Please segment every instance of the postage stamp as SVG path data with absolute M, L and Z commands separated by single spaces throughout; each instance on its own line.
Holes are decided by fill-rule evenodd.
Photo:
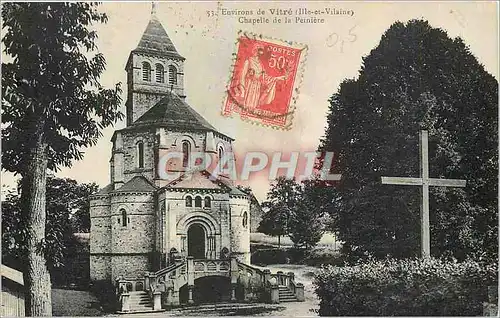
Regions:
M 223 104 L 222 114 L 229 117 L 234 113 L 239 114 L 242 119 L 261 125 L 286 130 L 292 127 L 296 101 L 298 96 L 308 46 L 301 44 L 244 32 L 240 32 L 238 36 L 237 51 L 233 66 L 225 100 Z

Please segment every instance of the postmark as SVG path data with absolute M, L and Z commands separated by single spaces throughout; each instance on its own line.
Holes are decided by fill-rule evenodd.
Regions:
M 231 116 L 238 113 L 242 120 L 249 121 L 255 124 L 286 130 L 291 129 L 304 66 L 307 53 L 307 45 L 244 32 L 238 32 L 236 53 L 222 111 L 223 116 Z

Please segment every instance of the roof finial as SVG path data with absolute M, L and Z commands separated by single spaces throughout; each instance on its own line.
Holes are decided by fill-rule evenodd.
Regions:
M 152 4 L 151 15 L 156 15 L 156 2 L 152 1 Z

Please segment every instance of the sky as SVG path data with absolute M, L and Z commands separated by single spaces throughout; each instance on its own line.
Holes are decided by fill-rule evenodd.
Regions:
M 444 29 L 450 37 L 461 37 L 486 70 L 498 79 L 498 10 L 496 2 L 330 2 L 232 2 L 156 2 L 156 14 L 179 52 L 186 60 L 184 64 L 185 93 L 189 104 L 221 132 L 235 139 L 234 147 L 237 152 L 260 151 L 266 152 L 315 151 L 324 132 L 330 96 L 335 93 L 343 79 L 356 78 L 363 60 L 378 43 L 383 33 L 396 21 L 405 22 L 412 19 L 426 19 L 432 26 Z M 238 31 L 245 31 L 269 37 L 305 44 L 308 48 L 292 129 L 283 131 L 244 122 L 237 116 L 230 118 L 221 116 L 221 109 L 230 77 Z M 95 26 L 99 36 L 97 43 L 99 50 L 106 57 L 107 67 L 101 78 L 102 86 L 109 87 L 120 81 L 126 90 L 125 65 L 130 52 L 136 47 L 151 17 L 151 2 L 104 2 L 100 9 L 109 15 L 109 23 Z M 74 163 L 71 168 L 63 168 L 56 175 L 75 179 L 80 182 L 95 182 L 103 187 L 109 183 L 109 160 L 111 153 L 111 139 L 114 129 L 125 128 L 125 122 L 119 122 L 113 127 L 105 129 L 97 145 L 85 150 L 84 159 Z M 270 9 L 296 9 L 302 8 L 313 10 L 335 9 L 346 14 L 316 16 L 323 19 L 325 23 L 276 23 L 262 24 L 240 23 L 238 15 L 222 15 L 233 10 L 253 10 L 255 19 L 260 8 L 269 19 L 285 17 L 272 15 Z M 258 199 L 264 201 L 270 182 L 265 175 L 260 175 L 243 184 L 251 186 Z M 14 184 L 15 176 L 2 171 L 2 183 L 8 186 Z M 125 114 L 125 94 L 124 90 L 122 110 Z M 290 17 L 295 21 L 295 13 Z

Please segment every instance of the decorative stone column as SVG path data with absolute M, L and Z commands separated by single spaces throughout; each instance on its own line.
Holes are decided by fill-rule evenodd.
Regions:
M 305 301 L 304 292 L 304 285 L 301 283 L 297 283 L 296 286 L 295 291 L 295 295 L 298 301 L 302 302 Z
M 188 290 L 188 304 L 194 304 L 193 295 L 193 293 L 194 285 L 189 285 L 187 286 Z
M 126 312 L 130 311 L 130 304 L 129 300 L 130 294 L 128 293 L 122 293 L 120 297 L 121 297 L 121 310 L 122 312 Z
M 161 292 L 159 291 L 155 291 L 153 294 L 153 310 L 161 310 L 162 306 L 161 305 Z
M 272 304 L 276 304 L 280 303 L 279 294 L 279 286 L 276 284 L 271 286 L 270 301 Z
M 230 263 L 231 286 L 231 301 L 236 301 L 236 291 L 239 273 L 238 264 L 238 262 L 235 256 L 231 256 Z

